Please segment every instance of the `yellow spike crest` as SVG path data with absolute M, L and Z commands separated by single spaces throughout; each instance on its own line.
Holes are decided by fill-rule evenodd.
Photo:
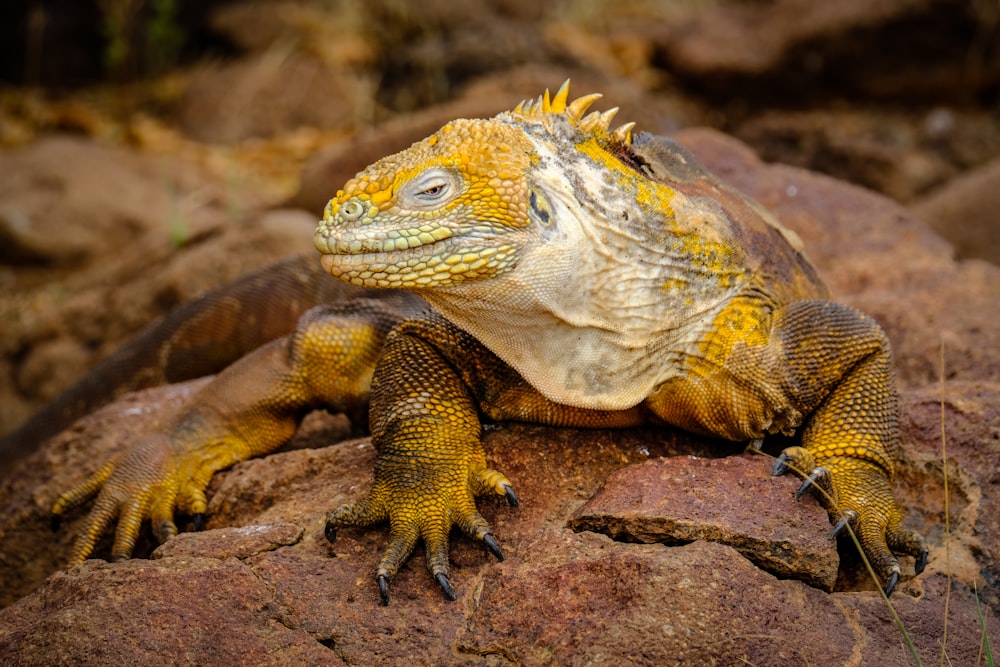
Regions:
M 513 110 L 502 114 L 530 121 L 540 121 L 549 126 L 552 114 L 567 118 L 573 126 L 579 128 L 582 132 L 606 138 L 614 142 L 627 145 L 631 144 L 631 131 L 635 123 L 626 123 L 612 130 L 610 126 L 611 122 L 618 111 L 617 107 L 604 112 L 594 112 L 587 114 L 588 109 L 598 100 L 604 97 L 599 93 L 590 94 L 568 102 L 570 80 L 566 79 L 554 96 L 550 96 L 548 89 L 535 100 L 525 100 L 516 105 Z

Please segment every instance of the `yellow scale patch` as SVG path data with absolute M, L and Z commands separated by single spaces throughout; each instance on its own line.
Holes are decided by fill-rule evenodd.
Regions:
M 709 330 L 712 334 L 698 345 L 699 358 L 693 365 L 696 373 L 706 375 L 710 372 L 726 365 L 735 345 L 741 343 L 749 347 L 766 347 L 770 341 L 771 319 L 769 311 L 756 302 L 746 299 L 737 298 L 732 300 L 724 309 L 719 312 Z

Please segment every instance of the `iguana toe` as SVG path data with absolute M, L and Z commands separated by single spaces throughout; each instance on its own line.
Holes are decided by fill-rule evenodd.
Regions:
M 162 543 L 178 533 L 174 518 L 175 513 L 193 514 L 197 525 L 207 505 L 204 488 L 219 465 L 209 457 L 195 455 L 183 442 L 173 441 L 163 432 L 152 434 L 141 440 L 127 454 L 116 457 L 82 484 L 61 496 L 53 506 L 52 513 L 57 517 L 80 505 L 93 496 L 98 496 L 73 547 L 70 564 L 79 564 L 91 555 L 99 539 L 112 525 L 116 523 L 111 559 L 116 562 L 130 559 L 145 521 L 149 521 L 156 539 Z
M 489 551 L 498 561 L 504 561 L 504 556 L 500 547 L 492 535 L 487 533 L 482 538 L 482 540 Z
M 803 447 L 796 446 L 789 447 L 782 451 L 772 465 L 772 476 L 779 476 L 791 471 L 802 476 L 809 470 L 815 467 L 815 461 L 811 453 Z
M 828 469 L 821 466 L 817 466 L 812 469 L 803 479 L 802 483 L 795 493 L 795 498 L 799 499 L 812 488 L 818 488 L 829 493 L 831 475 Z
M 902 529 L 898 525 L 888 531 L 886 537 L 889 547 L 896 552 L 912 556 L 914 560 L 914 572 L 919 575 L 926 567 L 929 553 L 927 545 L 919 533 Z
M 390 600 L 389 589 L 389 579 L 388 575 L 379 574 L 376 578 L 379 589 L 381 604 L 384 606 L 388 606 Z
M 835 524 L 831 532 L 830 537 L 837 537 L 849 523 L 853 523 L 857 521 L 857 513 L 849 510 L 841 513 L 841 517 Z
M 519 506 L 519 499 L 512 486 L 506 485 L 504 488 L 504 495 L 509 507 L 517 509 Z
M 449 600 L 453 601 L 457 600 L 457 596 L 446 574 L 440 573 L 435 576 L 445 595 Z
M 887 581 L 884 590 L 886 597 L 891 596 L 899 580 L 901 571 L 898 564 L 892 566 L 891 573 L 887 579 Z

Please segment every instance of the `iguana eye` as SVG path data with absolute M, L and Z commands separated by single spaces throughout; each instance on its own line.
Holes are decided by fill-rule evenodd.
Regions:
M 453 171 L 438 167 L 432 167 L 417 176 L 404 185 L 400 192 L 398 202 L 403 208 L 411 210 L 431 210 L 439 207 L 455 198 L 460 193 L 460 182 L 458 177 Z
M 343 204 L 340 210 L 340 214 L 343 219 L 347 221 L 354 221 L 361 217 L 364 212 L 364 207 L 355 199 L 351 199 Z

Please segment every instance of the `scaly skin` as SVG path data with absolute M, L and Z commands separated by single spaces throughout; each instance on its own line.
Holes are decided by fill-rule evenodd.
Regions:
M 73 559 L 85 559 L 103 529 L 120 518 L 113 556 L 127 557 L 143 518 L 150 518 L 160 539 L 174 535 L 173 511 L 204 512 L 204 487 L 215 470 L 281 445 L 305 410 L 320 405 L 356 410 L 370 398 L 371 433 L 379 455 L 370 497 L 328 515 L 327 534 L 332 540 L 340 528 L 389 521 L 389 545 L 375 571 L 382 599 L 388 603 L 389 582 L 420 541 L 425 544 L 429 569 L 449 597 L 456 597 L 448 576 L 448 533 L 455 524 L 501 558 L 499 546 L 476 508 L 475 496 L 493 492 L 517 503 L 510 479 L 488 467 L 480 441 L 481 420 L 520 420 L 554 425 L 624 427 L 655 419 L 696 432 L 751 443 L 771 433 L 801 434 L 801 445 L 785 450 L 774 468 L 807 474 L 803 487 L 817 486 L 838 529 L 850 520 L 889 593 L 902 572 L 893 552 L 915 556 L 918 573 L 927 558 L 922 539 L 901 527 L 902 514 L 889 485 L 900 440 L 889 342 L 872 318 L 831 301 L 793 235 L 756 204 L 714 179 L 674 142 L 609 126 L 614 112 L 585 114 L 597 95 L 569 102 L 565 85 L 554 98 L 544 97 L 488 120 L 457 120 L 417 144 L 362 171 L 331 199 L 314 239 L 327 272 L 357 286 L 402 289 L 422 297 L 437 310 L 413 315 L 414 304 L 344 306 L 306 316 L 295 335 L 266 347 L 219 376 L 165 434 L 152 437 L 56 504 L 57 515 L 102 489 Z

